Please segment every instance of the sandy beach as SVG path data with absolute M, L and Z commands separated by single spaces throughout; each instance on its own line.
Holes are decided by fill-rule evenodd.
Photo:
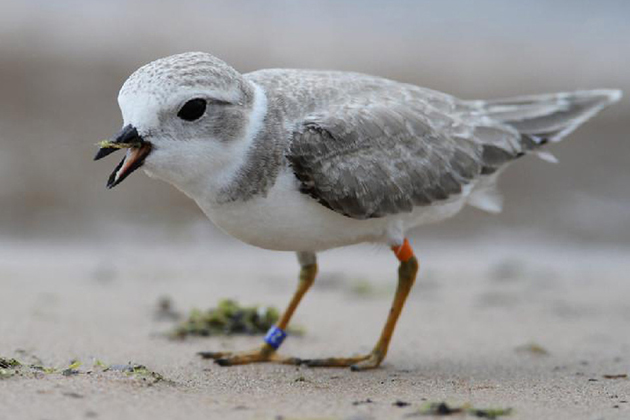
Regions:
M 630 254 L 627 249 L 569 248 L 561 244 L 501 246 L 495 242 L 423 244 L 417 240 L 422 263 L 420 278 L 405 309 L 388 357 L 380 369 L 356 374 L 345 369 L 317 369 L 267 364 L 222 368 L 195 356 L 201 350 L 246 349 L 259 344 L 260 337 L 214 337 L 171 341 L 162 336 L 174 323 L 155 318 L 159 299 L 166 296 L 173 302 L 173 310 L 185 313 L 192 308 L 209 308 L 222 298 L 233 298 L 243 303 L 284 306 L 295 285 L 296 264 L 292 254 L 263 251 L 230 242 L 187 245 L 146 242 L 86 244 L 0 243 L 0 279 L 4 289 L 0 296 L 0 357 L 15 357 L 27 363 L 36 356 L 43 365 L 60 369 L 55 373 L 17 376 L 0 380 L 0 419 L 161 419 L 176 418 L 199 419 L 395 419 L 413 415 L 425 402 L 471 403 L 474 407 L 513 408 L 512 419 L 624 419 L 630 417 L 630 374 L 629 293 Z M 302 357 L 354 354 L 369 351 L 379 332 L 393 292 L 396 263 L 386 249 L 362 246 L 327 252 L 320 256 L 321 276 L 299 309 L 294 323 L 305 329 L 303 337 L 289 337 L 281 352 Z M 163 380 L 97 367 L 96 362 L 108 365 L 141 364 L 163 376 Z M 77 374 L 60 373 L 74 360 L 82 362 Z M 115 250 L 114 259 L 105 256 Z M 613 379 L 603 375 L 623 375 Z
M 0 0 L 0 343 L 0 420 L 145 419 L 379 420 L 415 418 L 428 403 L 448 403 L 450 407 L 513 409 L 507 420 L 630 420 L 630 151 L 629 2 L 620 0 L 582 1 L 571 0 L 410 2 L 405 0 L 373 1 L 230 1 L 102 2 Z M 176 189 L 138 172 L 111 192 L 104 185 L 120 156 L 93 162 L 97 142 L 115 134 L 123 125 L 116 98 L 121 85 L 135 69 L 155 59 L 184 51 L 207 51 L 244 73 L 263 68 L 311 68 L 363 72 L 434 89 L 465 99 L 485 99 L 584 89 L 621 88 L 627 96 L 549 150 L 561 161 L 556 166 L 535 158 L 522 159 L 507 170 L 499 184 L 506 201 L 503 213 L 493 216 L 468 208 L 452 220 L 416 231 L 412 241 L 421 264 L 419 278 L 400 319 L 387 359 L 378 370 L 356 373 L 343 369 L 315 369 L 267 364 L 222 368 L 195 355 L 202 350 L 247 350 L 262 342 L 259 336 L 209 337 L 172 341 L 165 336 L 177 323 L 158 312 L 160 301 L 169 298 L 174 313 L 184 317 L 194 308 L 206 310 L 227 297 L 246 305 L 272 305 L 282 310 L 292 295 L 299 271 L 294 254 L 266 251 L 246 246 L 214 229 L 193 201 Z M 302 358 L 351 355 L 371 350 L 380 332 L 394 292 L 397 262 L 386 247 L 363 245 L 320 254 L 320 275 L 300 306 L 293 321 L 305 334 L 288 338 L 280 352 Z M 15 357 L 22 366 L 1 367 Z

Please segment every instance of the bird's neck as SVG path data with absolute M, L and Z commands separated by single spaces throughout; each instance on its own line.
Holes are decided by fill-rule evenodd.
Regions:
M 286 137 L 279 137 L 278 129 L 283 125 L 278 121 L 276 112 L 268 106 L 267 97 L 263 89 L 254 84 L 254 97 L 247 125 L 241 138 L 227 145 L 219 141 L 211 142 L 187 143 L 187 152 L 175 156 L 171 155 L 168 162 L 161 162 L 153 168 L 147 168 L 148 175 L 168 182 L 196 201 L 202 207 L 237 201 L 244 201 L 261 194 L 265 194 L 273 186 L 282 162 L 282 146 L 277 139 Z M 206 158 L 199 159 L 200 155 Z
M 256 123 L 256 130 L 252 132 L 251 142 L 243 161 L 233 173 L 228 182 L 224 184 L 217 197 L 217 202 L 222 203 L 241 201 L 245 201 L 257 196 L 266 196 L 267 192 L 273 187 L 284 162 L 284 150 L 286 146 L 288 134 L 283 122 L 281 110 L 272 103 L 265 103 L 265 113 L 258 116 L 260 120 Z M 261 88 L 260 92 L 264 94 Z

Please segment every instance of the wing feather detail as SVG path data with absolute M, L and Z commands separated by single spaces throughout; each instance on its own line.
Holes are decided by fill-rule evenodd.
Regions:
M 301 183 L 301 191 L 313 197 L 326 207 L 352 218 L 365 219 L 412 211 L 415 206 L 425 206 L 460 193 L 463 187 L 482 172 L 484 147 L 472 139 L 450 136 L 443 130 L 438 130 L 424 114 L 408 106 L 373 106 L 348 106 L 309 116 L 294 132 L 287 156 L 295 174 Z

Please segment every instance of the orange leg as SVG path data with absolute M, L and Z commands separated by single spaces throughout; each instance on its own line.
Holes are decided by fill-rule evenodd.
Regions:
M 403 244 L 392 249 L 400 262 L 398 273 L 399 277 L 397 289 L 395 295 L 387 320 L 380 337 L 372 351 L 366 355 L 344 358 L 332 358 L 303 360 L 302 363 L 314 367 L 346 367 L 350 366 L 354 371 L 372 369 L 378 367 L 387 354 L 388 348 L 397 322 L 409 293 L 415 281 L 418 269 L 418 262 L 407 239 L 405 239 Z
M 204 358 L 214 359 L 216 363 L 222 366 L 227 366 L 263 362 L 272 362 L 286 364 L 300 364 L 301 360 L 297 358 L 280 356 L 275 351 L 280 344 L 273 346 L 270 342 L 275 344 L 273 340 L 269 340 L 257 348 L 248 351 L 240 352 L 200 352 L 199 355 Z M 286 330 L 291 318 L 302 298 L 312 285 L 317 273 L 317 266 L 315 255 L 310 253 L 298 253 L 298 258 L 301 265 L 300 277 L 298 287 L 289 304 L 276 325 L 282 334 Z

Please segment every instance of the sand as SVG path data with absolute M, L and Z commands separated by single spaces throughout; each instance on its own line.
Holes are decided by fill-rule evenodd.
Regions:
M 260 337 L 220 337 L 170 341 L 162 336 L 173 324 L 155 317 L 158 299 L 168 295 L 178 311 L 214 306 L 220 298 L 233 297 L 244 303 L 285 305 L 294 287 L 297 268 L 294 255 L 259 250 L 229 241 L 210 243 L 159 243 L 140 239 L 118 243 L 28 242 L 0 241 L 0 356 L 28 359 L 37 356 L 45 366 L 67 367 L 74 358 L 83 362 L 77 375 L 50 374 L 18 376 L 0 381 L 0 420 L 8 419 L 245 419 L 398 419 L 414 413 L 426 401 L 446 401 L 452 404 L 469 403 L 476 407 L 513 407 L 512 419 L 630 419 L 630 379 L 606 379 L 603 375 L 630 374 L 630 252 L 624 248 L 569 247 L 565 244 L 509 243 L 493 241 L 426 243 L 416 239 L 416 248 L 421 258 L 421 275 L 405 309 L 387 359 L 380 369 L 356 374 L 345 369 L 315 369 L 267 364 L 222 368 L 195 356 L 199 350 L 246 349 L 259 344 Z M 302 357 L 345 355 L 369 351 L 380 331 L 394 288 L 395 261 L 387 250 L 369 245 L 327 252 L 320 256 L 321 276 L 297 312 L 295 322 L 306 329 L 304 337 L 289 337 L 281 352 Z M 97 359 L 107 364 L 139 363 L 164 376 L 165 380 L 156 382 L 92 366 Z M 394 405 L 397 400 L 410 403 L 402 408 Z M 541 347 L 546 355 L 531 349 Z

